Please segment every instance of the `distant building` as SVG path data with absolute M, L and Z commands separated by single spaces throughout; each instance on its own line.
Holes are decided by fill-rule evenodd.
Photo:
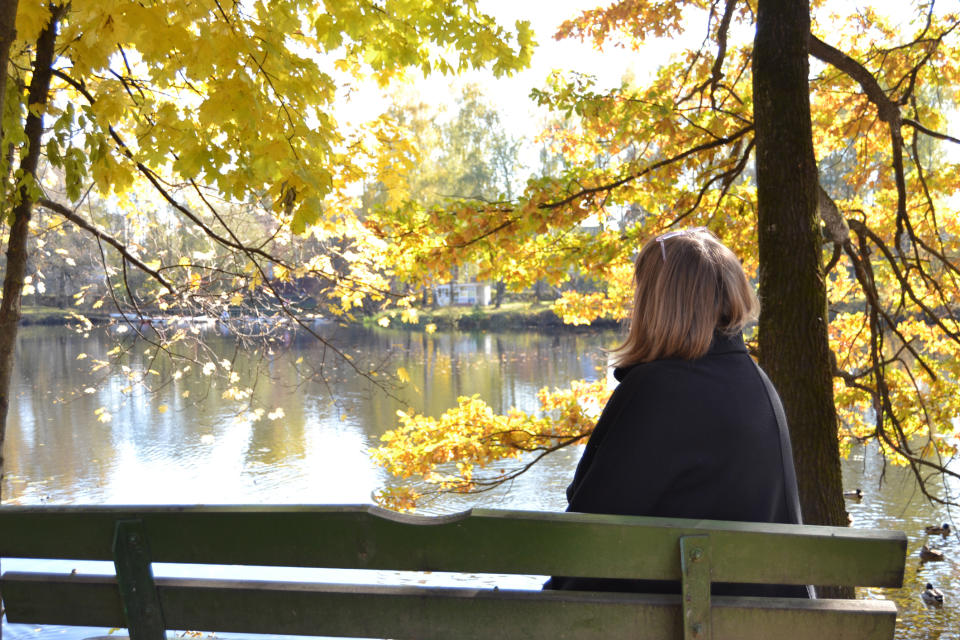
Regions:
M 444 306 L 459 305 L 472 306 L 476 305 L 487 306 L 491 301 L 491 285 L 475 282 L 438 285 L 434 287 L 434 295 L 437 306 Z

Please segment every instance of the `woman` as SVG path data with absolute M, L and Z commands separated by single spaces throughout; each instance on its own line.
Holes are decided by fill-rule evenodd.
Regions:
M 789 440 L 778 424 L 779 399 L 748 354 L 740 330 L 756 317 L 759 304 L 736 256 L 704 227 L 666 233 L 647 243 L 636 260 L 634 301 L 628 337 L 614 352 L 614 375 L 620 383 L 609 399 L 590 438 L 567 493 L 568 511 L 665 517 L 782 523 L 801 522 Z M 558 589 L 678 592 L 676 583 L 555 577 L 545 586 Z M 805 587 L 779 586 L 715 585 L 714 593 L 807 597 Z

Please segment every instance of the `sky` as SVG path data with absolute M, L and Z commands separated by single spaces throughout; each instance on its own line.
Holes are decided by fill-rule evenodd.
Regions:
M 700 46 L 705 33 L 705 18 L 699 13 L 682 37 L 672 40 L 649 41 L 638 51 L 610 46 L 598 51 L 593 45 L 570 38 L 558 41 L 552 37 L 562 22 L 575 17 L 585 10 L 611 4 L 614 0 L 477 0 L 480 10 L 491 15 L 502 25 L 512 29 L 516 20 L 529 20 L 537 43 L 529 68 L 508 77 L 495 78 L 490 71 L 473 71 L 454 78 L 437 74 L 427 78 L 415 77 L 412 90 L 430 102 L 452 109 L 462 87 L 468 83 L 479 84 L 491 105 L 497 108 L 507 132 L 516 137 L 528 140 L 525 163 L 530 166 L 536 153 L 532 140 L 541 130 L 547 110 L 537 106 L 528 98 L 532 89 L 545 86 L 545 80 L 553 69 L 570 70 L 596 76 L 598 89 L 617 87 L 626 72 L 641 82 L 667 61 L 674 52 Z M 376 117 L 390 106 L 387 94 L 372 82 L 352 93 L 350 101 L 342 104 L 336 116 L 343 122 L 358 124 Z M 867 4 L 876 11 L 892 16 L 912 14 L 916 0 L 832 0 L 829 8 L 845 14 Z M 936 6 L 940 12 L 960 9 L 960 0 L 939 0 Z
M 544 86 L 547 77 L 553 69 L 570 69 L 597 77 L 599 87 L 619 86 L 622 75 L 628 71 L 637 75 L 649 73 L 667 59 L 668 50 L 677 48 L 679 44 L 666 42 L 647 46 L 642 53 L 612 47 L 602 51 L 595 50 L 591 44 L 569 39 L 561 41 L 554 40 L 553 35 L 562 22 L 602 3 L 580 0 L 478 0 L 480 10 L 493 16 L 502 25 L 511 29 L 517 20 L 530 20 L 537 44 L 529 67 L 508 77 L 495 78 L 489 71 L 468 72 L 456 78 L 436 74 L 426 78 L 414 78 L 415 90 L 422 95 L 428 95 L 437 103 L 453 105 L 461 86 L 470 83 L 482 85 L 490 102 L 498 108 L 509 131 L 515 135 L 531 135 L 542 114 L 529 98 L 531 89 Z M 371 84 L 354 92 L 344 111 L 344 118 L 357 122 L 375 117 L 387 103 L 383 91 Z
M 684 41 L 668 41 L 649 43 L 640 52 L 616 47 L 607 47 L 602 51 L 575 39 L 555 40 L 553 36 L 562 22 L 575 17 L 585 10 L 608 4 L 613 0 L 478 0 L 478 8 L 496 19 L 499 24 L 512 31 L 516 20 L 528 20 L 531 24 L 536 44 L 529 67 L 510 76 L 496 78 L 489 70 L 472 71 L 453 77 L 434 74 L 426 78 L 414 75 L 412 89 L 404 89 L 418 95 L 423 101 L 443 106 L 451 118 L 455 112 L 455 103 L 466 84 L 477 84 L 482 88 L 487 102 L 499 112 L 502 125 L 509 135 L 522 141 L 519 153 L 521 172 L 535 171 L 539 163 L 539 145 L 535 142 L 549 111 L 535 104 L 529 97 L 532 89 L 546 87 L 546 78 L 555 70 L 571 70 L 594 76 L 599 89 L 618 87 L 624 74 L 629 73 L 639 80 L 651 74 L 666 61 L 672 51 L 679 51 Z M 363 86 L 354 83 L 349 102 L 341 102 L 336 113 L 337 120 L 349 125 L 359 125 L 376 117 L 389 107 L 389 94 L 371 82 Z M 700 29 L 693 29 L 701 39 Z

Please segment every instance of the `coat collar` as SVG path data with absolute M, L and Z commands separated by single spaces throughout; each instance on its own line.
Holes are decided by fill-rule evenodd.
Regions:
M 740 352 L 747 353 L 747 349 L 744 342 L 742 332 L 739 331 L 734 334 L 727 334 L 719 331 L 714 334 L 713 339 L 707 353 L 704 357 L 723 354 Z M 616 367 L 613 372 L 614 377 L 619 383 L 623 380 L 632 368 L 638 365 L 634 364 L 623 367 Z

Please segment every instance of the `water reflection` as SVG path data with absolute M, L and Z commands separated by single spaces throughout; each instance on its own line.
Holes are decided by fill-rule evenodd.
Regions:
M 18 503 L 363 503 L 389 479 L 367 456 L 384 431 L 396 425 L 396 409 L 409 407 L 436 416 L 455 404 L 457 396 L 479 394 L 499 413 L 513 406 L 535 411 L 538 389 L 563 385 L 572 378 L 596 379 L 605 359 L 602 348 L 616 343 L 613 333 L 543 335 L 532 333 L 486 334 L 422 333 L 338 328 L 329 336 L 363 368 L 406 369 L 411 382 L 393 400 L 342 366 L 326 363 L 324 371 L 336 379 L 329 389 L 318 381 L 302 383 L 297 374 L 306 365 L 318 366 L 324 355 L 317 343 L 295 335 L 286 350 L 237 354 L 234 342 L 211 334 L 207 341 L 216 359 L 231 359 L 243 385 L 253 387 L 257 405 L 283 409 L 283 417 L 251 419 L 247 405 L 223 399 L 224 383 L 188 375 L 150 394 L 134 387 L 115 369 L 89 373 L 92 359 L 105 360 L 115 341 L 102 331 L 81 336 L 60 328 L 27 327 L 21 330 L 6 448 L 7 474 L 3 489 L 4 501 Z M 900 611 L 897 638 L 958 640 L 960 625 L 960 536 L 927 536 L 924 526 L 954 521 L 948 509 L 925 502 L 907 470 L 886 467 L 873 451 L 859 448 L 843 466 L 846 489 L 863 488 L 864 499 L 846 503 L 856 526 L 906 530 L 910 542 L 904 589 L 863 591 L 863 597 L 892 598 Z M 450 497 L 431 509 L 449 511 L 477 505 L 559 511 L 565 507 L 563 492 L 581 451 L 573 448 L 550 457 L 512 485 L 478 497 Z M 941 608 L 927 607 L 918 596 L 928 581 L 943 590 L 947 603 Z M 945 551 L 944 562 L 920 564 L 918 550 L 926 542 Z M 142 348 L 130 354 L 124 362 L 133 369 L 144 367 Z M 8 637 L 36 637 L 32 630 L 4 630 Z M 102 406 L 113 416 L 109 422 L 98 422 L 95 411 Z M 57 637 L 83 637 L 58 628 Z
M 457 396 L 479 394 L 496 410 L 537 409 L 536 392 L 544 386 L 559 386 L 576 377 L 595 378 L 611 336 L 595 334 L 435 334 L 336 328 L 330 337 L 362 368 L 391 372 L 403 366 L 411 381 L 392 399 L 342 365 L 326 364 L 324 371 L 335 380 L 329 387 L 316 380 L 303 383 L 297 372 L 323 361 L 322 347 L 308 338 L 294 337 L 288 350 L 237 354 L 234 342 L 211 334 L 207 341 L 216 359 L 229 359 L 242 387 L 253 387 L 254 405 L 266 408 L 264 416 L 254 419 L 247 404 L 222 398 L 227 382 L 201 376 L 185 376 L 149 393 L 115 369 L 90 374 L 90 362 L 106 359 L 115 341 L 103 331 L 80 336 L 63 329 L 27 327 L 20 333 L 18 366 L 8 429 L 4 501 L 16 503 L 225 503 L 246 502 L 347 503 L 364 502 L 387 481 L 384 471 L 370 463 L 368 453 L 385 430 L 396 427 L 396 410 L 410 408 L 436 416 L 456 403 Z M 545 499 L 534 495 L 553 484 L 541 474 L 568 474 L 571 456 L 562 456 L 524 483 L 527 489 L 492 496 L 488 499 L 551 509 L 561 505 L 560 495 Z M 142 350 L 134 350 L 122 363 L 134 370 L 147 368 Z M 107 423 L 97 419 L 101 408 L 112 417 Z
M 947 536 L 926 534 L 924 527 L 953 521 L 953 512 L 947 507 L 931 504 L 922 497 L 909 470 L 887 466 L 873 448 L 859 448 L 844 464 L 845 487 L 861 487 L 865 495 L 861 501 L 848 500 L 847 508 L 853 519 L 853 526 L 904 530 L 908 538 L 907 558 L 903 589 L 864 589 L 861 596 L 894 599 L 898 608 L 897 638 L 957 640 L 960 636 L 960 573 L 957 568 L 960 557 L 960 539 L 955 532 Z M 929 606 L 919 597 L 928 581 L 944 592 L 945 604 L 941 607 Z M 940 562 L 921 562 L 918 551 L 925 544 L 943 550 L 947 559 Z M 942 494 L 943 486 L 932 480 L 931 487 L 936 495 Z

